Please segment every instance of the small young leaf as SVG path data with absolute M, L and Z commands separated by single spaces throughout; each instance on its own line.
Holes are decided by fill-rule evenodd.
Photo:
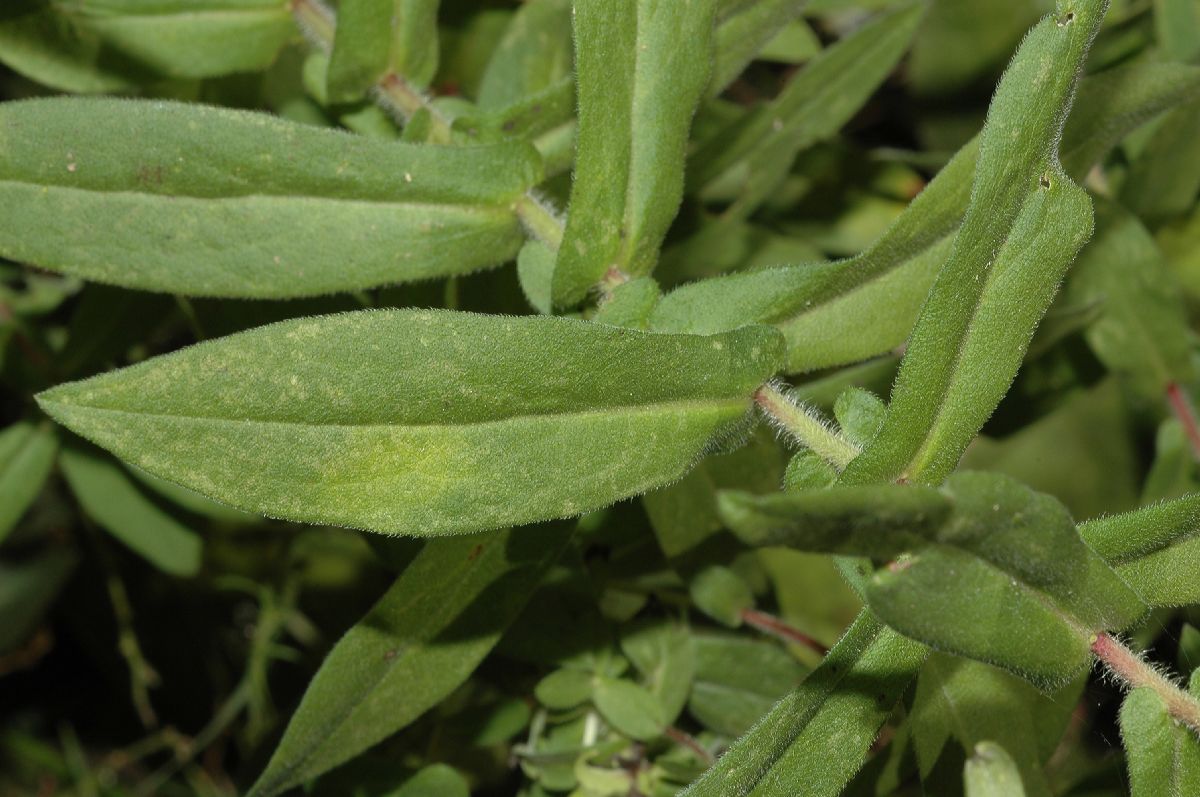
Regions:
M 65 447 L 60 458 L 63 474 L 79 502 L 92 518 L 128 547 L 163 571 L 178 576 L 191 576 L 197 573 L 201 564 L 202 540 L 197 534 L 153 501 L 121 466 L 100 450 L 80 441 Z
M 938 483 L 949 473 L 1009 387 L 1031 337 L 1075 254 L 1091 234 L 1092 214 L 1088 195 L 1070 180 L 1058 162 L 1058 145 L 1081 67 L 1108 5 L 1107 0 L 1089 0 L 1059 7 L 1060 16 L 1047 16 L 1029 33 L 997 88 L 983 134 L 971 201 L 947 263 L 940 272 L 911 337 L 883 428 L 843 476 L 857 482 L 904 479 Z
M 1085 335 L 1092 349 L 1108 369 L 1122 376 L 1149 404 L 1158 404 L 1170 383 L 1188 384 L 1196 377 L 1189 344 L 1189 330 L 1182 294 L 1153 238 L 1135 217 L 1112 202 L 1098 201 L 1097 234 L 1081 254 L 1068 279 L 1063 301 L 1070 303 L 1102 302 L 1102 318 L 1090 325 Z
M 40 491 L 54 464 L 58 443 L 57 433 L 50 427 L 28 421 L 19 421 L 0 432 L 0 541 L 7 537 Z
M 621 636 L 621 649 L 642 677 L 643 685 L 659 702 L 665 724 L 673 724 L 686 704 L 692 688 L 696 664 L 691 633 L 684 624 L 665 622 L 643 625 Z
M 1121 737 L 1126 750 L 1132 797 L 1155 797 L 1200 794 L 1200 739 L 1188 728 L 1176 722 L 1168 713 L 1162 698 L 1150 688 L 1133 689 L 1125 699 L 1120 712 Z
M 805 675 L 805 669 L 775 642 L 725 634 L 696 634 L 692 641 L 695 670 L 695 679 L 688 700 L 688 711 L 706 727 L 718 733 L 733 737 L 743 734 L 783 696 L 796 687 Z
M 722 758 L 685 791 L 681 797 L 790 797 L 801 793 L 807 797 L 836 797 L 863 763 L 880 728 L 927 655 L 928 649 L 885 628 L 867 613 L 862 613 L 817 669 L 796 689 L 781 700 L 748 733 L 733 744 Z
M 726 626 L 735 628 L 741 625 L 743 611 L 754 607 L 754 598 L 749 586 L 734 572 L 728 568 L 717 565 L 712 565 L 698 572 L 689 584 L 689 594 L 697 609 Z
M 592 697 L 594 703 L 601 716 L 620 733 L 637 740 L 647 741 L 661 735 L 666 725 L 660 703 L 648 690 L 630 681 L 598 675 L 595 680 Z
M 1003 747 L 993 742 L 985 741 L 976 744 L 974 754 L 967 762 L 964 772 L 965 797 L 1024 797 L 1028 794 L 1036 794 L 1039 792 L 1030 792 L 1023 787 L 1021 773 L 1013 760 Z
M 1195 576 L 1200 570 L 1200 492 L 1185 497 L 1123 514 L 1098 519 L 1081 524 L 1080 534 L 1150 606 L 1181 606 L 1200 602 L 1200 580 Z
M 534 687 L 534 696 L 542 705 L 555 710 L 565 710 L 573 708 L 590 700 L 593 688 L 593 676 L 584 670 L 564 668 L 548 674 Z
M 149 472 L 241 509 L 291 519 L 418 536 L 460 533 L 579 514 L 672 481 L 682 475 L 711 444 L 743 425 L 751 404 L 751 393 L 777 369 L 782 342 L 771 328 L 753 327 L 714 337 L 649 334 L 560 318 L 485 316 L 439 311 L 404 310 L 354 313 L 289 321 L 206 343 L 164 357 L 43 393 L 39 400 L 57 420 Z M 624 456 L 635 445 L 639 456 Z
M 133 288 L 208 296 L 297 297 L 466 272 L 505 261 L 516 254 L 525 237 L 510 205 L 541 176 L 537 155 L 529 145 L 515 143 L 456 148 L 410 145 L 312 128 L 260 114 L 171 103 L 67 98 L 5 103 L 0 109 L 0 212 L 8 220 L 0 234 L 0 256 L 86 278 Z
M 650 273 L 657 260 L 659 247 L 678 208 L 682 194 L 684 157 L 692 115 L 708 80 L 712 54 L 712 37 L 716 0 L 694 0 L 684 3 L 649 0 L 593 0 L 574 6 L 579 115 L 575 177 L 566 227 L 555 270 L 552 293 L 557 306 L 578 304 L 612 267 L 636 277 Z
M 268 797 L 305 781 L 353 757 L 416 719 L 465 681 L 511 623 L 571 536 L 561 528 L 550 525 L 430 542 L 367 615 L 338 642 L 315 675 L 266 768 L 250 792 L 253 797 Z

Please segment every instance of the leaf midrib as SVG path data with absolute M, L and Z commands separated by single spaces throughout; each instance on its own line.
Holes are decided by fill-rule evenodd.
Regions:
M 542 419 L 572 417 L 583 419 L 621 414 L 649 414 L 691 409 L 704 410 L 736 409 L 749 410 L 750 397 L 708 400 L 696 399 L 676 400 L 591 408 L 586 410 L 568 410 L 518 413 L 490 419 L 448 423 L 439 421 L 382 423 L 376 422 L 353 423 L 337 422 L 322 423 L 249 417 L 233 418 L 226 416 L 210 416 L 186 413 L 144 412 L 45 398 L 41 402 L 44 407 L 62 407 L 116 415 L 153 419 L 213 422 L 235 425 L 250 424 L 269 426 L 308 427 L 323 429 L 345 429 L 452 428 L 498 425 L 524 420 L 535 422 Z

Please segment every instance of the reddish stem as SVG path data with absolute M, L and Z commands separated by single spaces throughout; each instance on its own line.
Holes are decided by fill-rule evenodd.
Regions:
M 709 764 L 714 761 L 713 755 L 697 741 L 694 737 L 682 730 L 673 726 L 668 726 L 665 731 L 665 735 L 677 743 L 687 748 L 696 754 L 700 759 Z
M 1091 644 L 1091 650 L 1113 675 L 1132 688 L 1147 687 L 1155 691 L 1164 702 L 1170 716 L 1192 728 L 1195 732 L 1200 733 L 1200 702 L 1175 684 L 1134 652 L 1109 635 L 1101 632 Z
M 784 622 L 778 618 L 767 613 L 748 608 L 741 611 L 741 619 L 747 624 L 763 632 L 777 637 L 787 642 L 799 644 L 808 647 L 823 656 L 828 653 L 828 648 L 813 638 Z
M 1193 450 L 1194 455 L 1200 458 L 1200 425 L 1193 410 L 1190 399 L 1178 383 L 1172 382 L 1167 387 L 1166 392 L 1168 400 L 1174 414 L 1182 425 Z

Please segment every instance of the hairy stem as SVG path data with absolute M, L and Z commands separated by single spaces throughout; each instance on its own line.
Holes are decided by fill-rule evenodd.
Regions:
M 745 624 L 790 643 L 794 643 L 810 648 L 822 656 L 828 653 L 828 648 L 813 638 L 786 623 L 773 615 L 753 609 L 742 609 L 741 618 Z
M 844 469 L 860 452 L 859 448 L 827 425 L 822 419 L 803 406 L 795 402 L 773 385 L 767 384 L 759 388 L 754 395 L 755 402 L 777 425 L 789 433 L 800 443 L 813 451 L 839 470 Z
M 557 252 L 561 244 L 565 227 L 552 208 L 532 193 L 525 193 L 514 205 L 514 209 L 523 226 L 530 235 L 543 243 L 553 251 Z
M 1153 689 L 1165 703 L 1169 714 L 1178 721 L 1187 725 L 1195 732 L 1200 734 L 1200 701 L 1178 686 L 1134 652 L 1109 635 L 1101 632 L 1092 643 L 1091 650 L 1115 677 L 1132 688 L 1145 687 Z

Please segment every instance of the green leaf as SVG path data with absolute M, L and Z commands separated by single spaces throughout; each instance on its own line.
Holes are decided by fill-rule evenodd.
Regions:
M 723 215 L 727 218 L 744 219 L 778 188 L 799 151 L 833 135 L 857 112 L 888 75 L 908 47 L 924 12 L 925 0 L 909 0 L 884 13 L 841 42 L 825 50 L 796 75 L 773 101 L 736 120 L 727 130 L 705 142 L 688 160 L 688 181 L 690 186 L 703 187 L 735 168 L 744 183 L 743 193 Z
M 296 297 L 459 273 L 498 264 L 514 256 L 525 238 L 510 205 L 540 177 L 537 154 L 525 143 L 451 148 L 401 144 L 299 125 L 261 114 L 171 103 L 69 98 L 6 103 L 0 106 L 0 209 L 7 221 L 0 235 L 0 256 L 73 275 L 132 288 L 209 296 Z
M 522 5 L 513 15 L 503 36 L 489 60 L 479 91 L 478 102 L 482 108 L 491 110 L 506 107 L 551 88 L 572 74 L 573 52 L 571 33 L 571 3 L 567 0 L 531 0 Z
M 469 783 L 456 769 L 444 764 L 434 764 L 421 769 L 418 773 L 408 780 L 396 791 L 390 794 L 389 797 L 470 797 Z
M 214 341 L 41 394 L 41 404 L 56 420 L 145 470 L 240 509 L 291 519 L 418 536 L 459 533 L 579 514 L 672 481 L 682 475 L 711 444 L 742 427 L 755 389 L 776 369 L 782 342 L 775 331 L 759 326 L 713 337 L 660 335 L 550 317 L 517 318 L 436 311 L 401 310 L 352 313 L 288 321 Z
M 754 607 L 754 597 L 748 585 L 734 571 L 719 565 L 711 565 L 698 572 L 689 584 L 689 594 L 697 609 L 726 626 L 736 628 L 742 624 L 742 612 Z
M 681 201 L 684 159 L 692 115 L 708 80 L 712 55 L 712 36 L 716 0 L 694 0 L 684 3 L 649 0 L 596 0 L 574 6 L 579 115 L 575 176 L 563 242 L 558 255 L 553 283 L 554 304 L 568 306 L 579 302 L 613 267 L 635 277 L 650 273 L 657 260 L 659 247 Z
M 0 541 L 7 537 L 40 491 L 53 466 L 58 447 L 58 438 L 55 429 L 43 423 L 39 424 L 26 420 L 17 422 L 0 432 Z
M 913 744 L 922 778 L 929 776 L 949 739 L 953 738 L 969 751 L 988 741 L 999 743 L 1016 761 L 1012 764 L 1016 785 L 1030 795 L 1048 795 L 1052 793 L 1041 764 L 1059 740 L 1052 739 L 1049 752 L 1039 747 L 1038 718 L 1044 714 L 1061 715 L 1064 721 L 1070 716 L 1071 701 L 1064 700 L 1067 710 L 1054 711 L 1058 705 L 1053 698 L 1043 696 L 1028 684 L 989 665 L 935 653 L 922 667 L 911 712 Z
M 205 78 L 266 69 L 296 31 L 288 5 L 274 0 L 165 0 L 148 4 L 145 0 L 92 0 L 70 3 L 47 0 L 17 0 L 13 9 L 6 8 L 0 24 L 0 61 L 33 79 L 64 91 L 103 92 L 127 90 L 158 75 L 181 78 Z
M 949 473 L 1009 387 L 1040 318 L 1047 309 L 1068 266 L 1092 231 L 1090 198 L 1063 172 L 1057 156 L 1061 132 L 1087 51 L 1107 7 L 1107 0 L 1090 0 L 1059 9 L 1059 16 L 1047 16 L 1029 33 L 997 88 L 983 133 L 971 201 L 949 258 L 938 276 L 908 344 L 885 423 L 870 445 L 848 467 L 843 477 L 858 482 L 903 479 L 938 483 Z
M 1021 774 L 1013 760 L 1003 747 L 993 742 L 985 741 L 976 745 L 974 754 L 967 762 L 964 772 L 964 785 L 966 797 L 1023 797 L 1030 792 L 1023 788 Z
M 1097 202 L 1097 234 L 1081 254 L 1066 284 L 1064 302 L 1081 304 L 1102 301 L 1102 316 L 1085 332 L 1088 343 L 1107 368 L 1123 377 L 1150 405 L 1160 403 L 1169 383 L 1189 383 L 1196 377 L 1189 342 L 1189 328 L 1181 292 L 1152 236 L 1134 216 L 1110 201 Z
M 591 699 L 604 720 L 619 732 L 633 739 L 645 741 L 653 739 L 661 735 L 666 725 L 661 704 L 652 694 L 643 687 L 630 681 L 603 676 L 596 676 Z
M 927 648 L 897 635 L 863 612 L 817 669 L 796 689 L 777 703 L 748 733 L 733 744 L 720 760 L 683 793 L 686 797 L 790 797 L 799 793 L 809 797 L 835 797 L 863 764 L 876 735 L 927 654 Z
M 943 650 L 1001 666 L 1049 688 L 1064 683 L 1090 663 L 1090 635 L 1096 631 L 1124 629 L 1142 617 L 1146 609 L 1139 597 L 1082 541 L 1066 509 L 1050 496 L 1037 494 L 1004 475 L 966 472 L 953 475 L 941 491 L 915 486 L 839 486 L 823 490 L 756 497 L 733 493 L 721 494 L 722 515 L 738 535 L 751 545 L 786 545 L 804 550 L 897 560 L 875 574 L 867 590 L 868 603 L 879 618 L 902 633 Z
M 1184 214 L 1194 206 L 1200 186 L 1200 154 L 1194 144 L 1200 136 L 1200 102 L 1193 101 L 1172 111 L 1164 118 L 1131 167 L 1120 194 L 1122 204 L 1141 217 L 1150 220 L 1161 220 Z
M 249 793 L 255 797 L 272 795 L 299 784 L 347 760 L 415 720 L 465 681 L 514 619 L 571 536 L 564 529 L 551 525 L 429 542 L 378 603 L 333 648 L 312 681 L 264 772 Z
M 1200 493 L 1194 493 L 1182 498 L 1150 506 L 1139 510 L 1086 522 L 1080 526 L 1080 534 L 1150 606 L 1178 606 L 1200 603 L 1200 581 L 1195 576 L 1200 570 Z
M 77 563 L 77 556 L 65 548 L 51 548 L 15 563 L 0 561 L 0 653 L 8 653 L 23 644 L 39 625 Z
M 879 240 L 858 256 L 833 263 L 778 267 L 697 282 L 671 292 L 657 307 L 650 326 L 664 331 L 714 332 L 748 323 L 771 323 L 780 327 L 788 341 L 788 371 L 796 372 L 853 362 L 893 349 L 906 340 L 934 277 L 947 256 L 968 203 L 980 139 L 975 138 L 961 149 Z M 1062 158 L 1068 173 L 1078 180 L 1124 135 L 1155 114 L 1184 99 L 1200 94 L 1200 68 L 1178 65 L 1138 63 L 1089 77 L 1080 83 L 1078 100 L 1063 135 Z
M 553 710 L 567 710 L 583 704 L 592 698 L 593 679 L 590 673 L 577 669 L 564 668 L 555 671 L 540 680 L 534 689 L 534 695 L 541 704 Z
M 878 431 L 886 415 L 886 405 L 874 394 L 861 388 L 851 387 L 839 395 L 834 404 L 834 415 L 843 434 L 853 443 L 861 447 L 870 441 Z
M 724 547 L 720 538 L 723 523 L 718 515 L 716 494 L 719 489 L 737 489 L 760 493 L 775 491 L 779 485 L 784 464 L 779 446 L 769 428 L 761 428 L 746 445 L 732 452 L 713 454 L 703 460 L 681 480 L 644 496 L 643 503 L 660 547 L 674 569 L 687 577 L 700 566 L 725 560 L 716 552 Z
M 716 21 L 714 62 L 707 92 L 709 96 L 717 96 L 739 76 L 750 62 L 784 29 L 787 22 L 798 18 L 807 0 L 728 0 L 720 4 Z
M 343 0 L 338 4 L 337 21 L 327 76 L 327 88 L 330 99 L 337 103 L 361 99 L 385 73 L 392 72 L 403 77 L 406 83 L 417 88 L 425 88 L 433 78 L 438 62 L 437 10 L 440 0 Z
M 805 669 L 775 642 L 726 634 L 705 634 L 695 634 L 692 643 L 695 671 L 695 678 L 688 700 L 688 710 L 702 724 L 715 732 L 732 737 L 745 733 L 782 697 L 795 688 L 805 675 Z
M 1125 699 L 1120 712 L 1121 737 L 1127 754 L 1128 771 L 1132 797 L 1160 797 L 1164 795 L 1188 795 L 1200 793 L 1200 741 L 1193 731 L 1175 721 L 1168 713 L 1163 699 L 1150 688 L 1133 689 Z
M 128 547 L 163 571 L 178 576 L 191 576 L 199 572 L 202 556 L 202 540 L 195 532 L 152 500 L 122 467 L 101 450 L 80 441 L 73 441 L 64 448 L 60 458 L 62 472 L 76 497 L 88 515 Z
M 651 624 L 643 624 L 622 635 L 620 642 L 622 651 L 641 675 L 643 684 L 659 703 L 665 725 L 673 724 L 685 706 L 692 688 L 696 663 L 694 658 L 692 637 L 688 628 L 681 623 L 663 622 Z

